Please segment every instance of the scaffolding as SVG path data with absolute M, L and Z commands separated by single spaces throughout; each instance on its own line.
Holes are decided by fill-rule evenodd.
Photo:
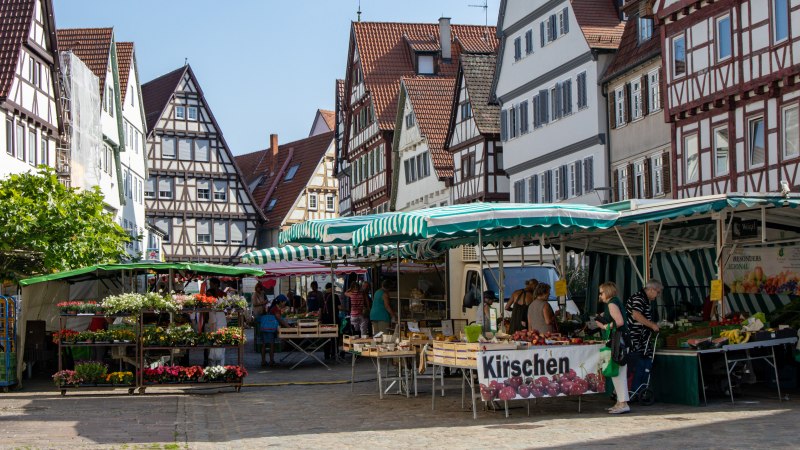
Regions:
M 69 50 L 60 54 L 62 80 L 60 90 L 62 110 L 64 114 L 64 140 L 67 144 L 60 147 L 57 156 L 57 169 L 60 178 L 64 177 L 75 187 L 87 189 L 100 185 L 103 153 L 101 119 L 101 102 L 99 90 L 99 80 L 83 62 Z

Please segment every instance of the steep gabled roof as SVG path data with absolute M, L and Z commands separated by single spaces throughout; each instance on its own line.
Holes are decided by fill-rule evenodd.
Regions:
M 335 112 L 333 111 L 320 109 L 319 112 L 325 122 L 328 126 L 331 131 L 335 130 Z
M 141 85 L 144 106 L 146 118 L 148 133 L 152 133 L 158 121 L 169 102 L 189 65 L 186 65 Z
M 496 64 L 496 54 L 489 55 L 461 55 L 461 68 L 464 78 L 473 113 L 473 117 L 480 133 L 485 134 L 500 134 L 500 106 L 496 103 L 490 103 L 491 90 Z M 457 92 L 455 92 L 455 101 L 458 101 Z
M 278 146 L 277 157 L 273 157 L 272 150 L 268 148 L 263 150 L 235 157 L 235 161 L 247 182 L 257 207 L 263 210 L 269 228 L 280 228 L 296 201 L 310 181 L 335 136 L 332 131 Z M 298 164 L 297 170 L 292 180 L 284 181 L 288 170 Z M 268 203 L 272 199 L 277 200 L 272 210 L 267 210 Z M 254 181 L 260 180 L 256 185 L 250 186 Z
M 444 78 L 421 76 L 415 77 L 402 77 L 402 83 L 405 88 L 421 133 L 427 140 L 432 163 L 440 180 L 453 176 L 453 163 L 452 156 L 444 149 L 451 109 L 455 82 L 455 78 Z
M 58 29 L 57 34 L 59 51 L 71 51 L 99 78 L 99 86 L 101 97 L 105 91 L 105 84 L 111 49 L 113 38 L 113 28 L 75 28 L 71 29 Z
M 606 82 L 615 77 L 624 73 L 638 65 L 659 56 L 661 51 L 660 27 L 658 21 L 654 20 L 652 38 L 640 45 L 639 40 L 638 20 L 628 20 L 622 38 L 619 48 L 601 79 L 602 82 Z M 626 9 L 635 5 L 638 5 L 639 1 L 635 0 L 629 0 L 626 4 Z
M 130 71 L 133 63 L 132 61 L 134 48 L 134 44 L 131 42 L 117 42 L 116 44 L 118 65 L 120 81 L 121 101 L 124 104 L 126 97 Z
M 352 27 L 352 37 L 358 50 L 366 89 L 370 92 L 379 128 L 385 130 L 393 130 L 395 125 L 400 77 L 411 77 L 415 75 L 411 48 L 418 48 L 425 51 L 439 51 L 439 24 L 373 22 L 353 22 Z M 497 46 L 494 27 L 463 25 L 451 25 L 451 35 L 454 41 L 451 47 L 451 61 L 439 60 L 438 75 L 444 77 L 452 77 L 456 74 L 460 53 L 479 53 L 494 52 Z
M 589 46 L 594 49 L 615 50 L 619 47 L 625 26 L 625 22 L 620 19 L 614 0 L 571 0 L 574 13 Z
M 30 26 L 33 20 L 34 0 L 0 0 L 0 98 L 7 98 L 15 75 L 20 53 L 23 43 L 27 41 L 30 31 Z

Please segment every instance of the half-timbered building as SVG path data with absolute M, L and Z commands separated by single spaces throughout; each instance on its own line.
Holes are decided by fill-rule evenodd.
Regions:
M 398 95 L 401 77 L 420 75 L 452 77 L 456 74 L 459 58 L 462 53 L 493 53 L 497 47 L 493 27 L 458 25 L 450 25 L 449 18 L 441 18 L 438 24 L 386 23 L 354 22 L 351 27 L 343 103 L 340 107 L 344 110 L 344 132 L 341 156 L 349 161 L 349 180 L 351 187 L 351 209 L 356 215 L 390 210 L 391 180 L 393 176 L 392 151 L 398 106 Z
M 454 78 L 446 77 L 415 76 L 417 77 L 401 77 L 396 123 L 393 144 L 393 166 L 398 169 L 393 171 L 390 209 L 394 211 L 405 211 L 447 205 L 450 199 L 449 187 L 453 173 L 453 160 L 444 149 L 444 145 L 454 87 Z
M 240 262 L 240 255 L 255 248 L 259 223 L 263 217 L 253 200 L 191 67 L 186 65 L 142 85 L 143 101 L 148 132 L 146 144 L 148 163 L 148 177 L 145 182 L 144 193 L 147 219 L 165 233 L 162 243 L 165 261 L 193 261 L 235 264 Z
M 613 200 L 618 201 L 636 198 L 645 199 L 672 196 L 670 171 L 671 167 L 671 128 L 664 120 L 661 84 L 662 75 L 660 25 L 653 19 L 651 5 L 656 0 L 628 0 L 623 7 L 628 18 L 619 49 L 607 69 L 601 81 L 606 93 L 609 123 L 610 164 Z
M 235 157 L 235 162 L 243 174 L 258 208 L 264 212 L 265 220 L 259 239 L 259 247 L 279 246 L 278 233 L 292 225 L 314 219 L 334 218 L 338 216 L 338 182 L 334 174 L 335 142 L 333 130 L 279 146 L 277 134 L 270 135 L 270 148 Z
M 509 180 L 503 168 L 503 151 L 499 133 L 500 129 L 500 106 L 490 100 L 491 87 L 494 76 L 496 60 L 496 55 L 476 55 L 462 54 L 451 106 L 448 129 L 445 144 L 453 159 L 453 177 L 450 192 L 451 203 L 468 203 L 477 201 L 492 202 L 509 202 Z
M 624 26 L 615 0 L 566 0 L 512 1 L 502 0 L 499 11 L 498 32 L 501 42 L 493 87 L 493 98 L 501 104 L 501 139 L 503 143 L 503 162 L 513 190 L 512 201 L 541 203 L 568 202 L 596 204 L 602 200 L 595 192 L 595 188 L 608 189 L 607 124 L 606 103 L 598 83 L 620 42 Z
M 339 214 L 342 216 L 349 216 L 352 212 L 351 205 L 350 172 L 350 163 L 348 159 L 343 156 L 343 148 L 345 116 L 346 110 L 344 106 L 347 101 L 344 92 L 344 80 L 337 78 L 336 83 L 335 112 L 335 152 L 334 175 L 337 179 L 339 188 Z
M 61 124 L 61 109 L 58 92 L 58 75 L 57 44 L 52 4 L 50 0 L 0 0 L 0 113 L 5 120 L 0 126 L 0 141 L 5 148 L 0 154 L 0 178 L 10 174 L 26 172 L 40 164 L 56 168 L 56 156 Z
M 654 11 L 662 25 L 663 64 L 665 68 L 665 113 L 673 128 L 674 181 L 678 198 L 737 191 L 742 192 L 779 191 L 784 180 L 794 191 L 799 188 L 798 167 L 800 160 L 800 90 L 798 65 L 800 52 L 800 2 L 793 0 L 726 0 L 714 1 L 658 0 Z

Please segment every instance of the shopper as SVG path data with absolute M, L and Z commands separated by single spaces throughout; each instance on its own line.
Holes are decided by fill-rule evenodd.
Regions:
M 325 287 L 325 292 L 320 310 L 321 311 L 320 315 L 321 323 L 326 324 L 336 324 L 338 330 L 339 319 L 338 312 L 341 306 L 340 296 L 333 293 L 333 287 L 332 283 L 327 283 Z M 324 346 L 324 356 L 326 360 L 331 360 L 335 359 L 337 347 L 337 344 L 335 340 L 331 340 Z
M 307 309 L 308 313 L 320 311 L 320 306 L 323 300 L 323 294 L 318 289 L 318 284 L 315 280 L 310 283 L 311 291 L 307 295 L 306 301 Z
M 627 332 L 627 317 L 626 311 L 620 300 L 617 296 L 617 289 L 615 283 L 611 282 L 607 282 L 599 285 L 599 297 L 602 303 L 604 309 L 600 320 L 596 320 L 597 326 L 602 329 L 610 329 L 615 325 L 623 337 Z M 617 399 L 617 403 L 607 411 L 611 414 L 623 414 L 631 411 L 628 404 L 629 396 L 627 378 L 627 365 L 619 365 L 619 375 L 612 378 Z
M 543 334 L 549 332 L 556 332 L 556 318 L 553 310 L 549 303 L 551 288 L 549 284 L 543 283 L 538 283 L 533 293 L 534 299 L 528 307 L 527 316 L 527 321 L 529 330 L 536 330 Z
M 389 293 L 390 285 L 389 280 L 383 280 L 380 289 L 375 292 L 374 300 L 370 312 L 370 320 L 372 324 L 373 333 L 382 332 L 386 332 L 390 327 L 392 322 L 397 321 L 397 316 L 391 305 L 391 298 Z
M 268 344 L 270 349 L 269 354 L 270 358 L 269 365 L 274 367 L 275 363 L 274 357 L 275 347 L 277 340 L 279 326 L 288 327 L 288 323 L 283 319 L 282 315 L 288 303 L 288 298 L 282 294 L 277 296 L 269 306 L 267 306 L 265 316 L 260 322 L 261 342 L 261 367 L 267 367 L 266 356 L 266 347 Z
M 287 297 L 289 300 L 289 305 L 294 313 L 299 313 L 304 312 L 305 308 L 305 300 L 292 289 L 289 289 L 287 293 Z
M 535 279 L 527 280 L 524 288 L 516 291 L 511 295 L 510 300 L 506 305 L 505 309 L 511 312 L 511 318 L 510 327 L 508 333 L 512 334 L 517 331 L 528 329 L 527 318 L 527 313 L 528 307 L 533 300 L 533 291 L 538 283 Z
M 659 327 L 654 318 L 652 307 L 652 302 L 663 292 L 663 286 L 660 281 L 653 279 L 647 283 L 643 289 L 629 297 L 625 304 L 629 334 L 631 341 L 631 349 L 629 363 L 634 371 L 631 390 L 635 391 L 645 379 L 647 371 L 651 369 L 653 346 L 648 344 L 652 338 L 652 332 L 659 332 Z
M 476 324 L 481 325 L 484 335 L 488 332 L 492 332 L 491 321 L 491 310 L 496 299 L 494 291 L 487 290 L 483 292 L 483 301 L 477 312 L 476 319 Z
M 358 282 L 353 282 L 345 295 L 350 301 L 350 322 L 354 329 L 356 334 L 360 334 L 362 337 L 366 337 L 369 332 L 368 315 L 366 301 L 363 292 L 360 288 Z

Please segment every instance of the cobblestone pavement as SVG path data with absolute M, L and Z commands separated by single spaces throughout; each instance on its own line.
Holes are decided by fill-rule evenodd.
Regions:
M 705 408 L 658 404 L 648 407 L 635 407 L 631 414 L 612 417 L 604 412 L 610 401 L 598 395 L 585 397 L 579 414 L 577 400 L 565 398 L 543 400 L 531 406 L 530 417 L 522 407 L 513 408 L 508 419 L 498 412 L 479 410 L 478 419 L 473 421 L 471 411 L 461 408 L 459 377 L 450 380 L 446 398 L 437 398 L 436 411 L 431 410 L 430 380 L 420 381 L 418 398 L 390 395 L 379 401 L 372 363 L 362 360 L 357 363 L 356 383 L 351 394 L 349 363 L 333 365 L 331 371 L 308 363 L 290 371 L 286 366 L 261 370 L 258 356 L 251 352 L 246 356 L 250 372 L 247 386 L 239 393 L 217 389 L 175 390 L 150 388 L 145 395 L 127 396 L 125 391 L 72 393 L 63 398 L 45 381 L 28 382 L 23 390 L 0 395 L 0 448 L 254 448 L 258 447 L 303 448 L 481 448 L 601 447 L 614 446 L 629 448 L 797 448 L 800 405 L 795 399 L 783 402 L 754 394 L 735 406 L 718 399 Z

